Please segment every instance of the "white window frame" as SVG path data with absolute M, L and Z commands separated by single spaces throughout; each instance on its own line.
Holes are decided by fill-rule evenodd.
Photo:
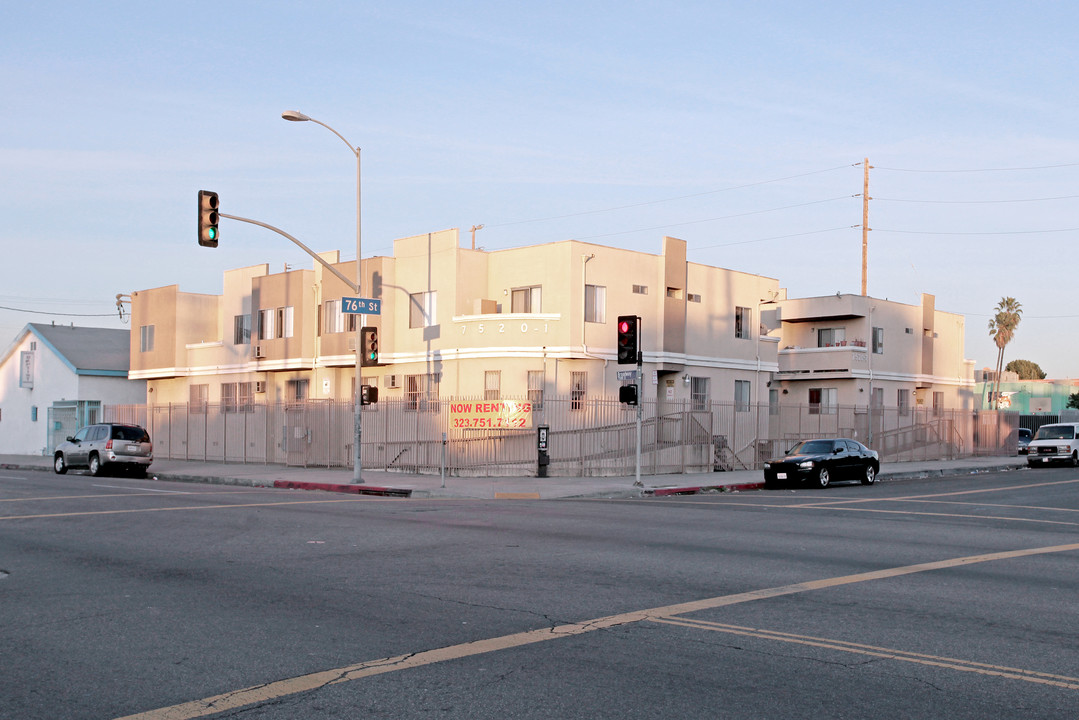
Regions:
M 140 352 L 152 352 L 154 348 L 155 325 L 148 325 L 140 326 Z
M 584 311 L 584 322 L 605 323 L 605 304 L 606 286 L 590 284 L 585 284 Z
M 435 325 L 437 306 L 437 291 L 426 291 L 418 293 L 412 293 L 409 297 L 410 316 L 409 323 L 409 328 L 426 328 Z
M 734 390 L 735 412 L 749 412 L 751 404 L 752 392 L 752 385 L 750 381 L 746 380 L 735 380 Z
M 735 327 L 735 339 L 751 339 L 752 335 L 751 330 L 752 315 L 749 307 L 736 306 L 734 319 Z

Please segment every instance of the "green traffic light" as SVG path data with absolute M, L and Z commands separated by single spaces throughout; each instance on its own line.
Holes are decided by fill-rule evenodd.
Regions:
M 213 240 L 217 240 L 217 228 L 213 227 L 208 228 L 208 233 L 209 239 Z

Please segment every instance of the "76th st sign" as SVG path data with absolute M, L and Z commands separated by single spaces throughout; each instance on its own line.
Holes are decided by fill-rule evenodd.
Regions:
M 346 314 L 369 314 L 380 315 L 381 300 L 365 298 L 342 297 L 342 312 Z

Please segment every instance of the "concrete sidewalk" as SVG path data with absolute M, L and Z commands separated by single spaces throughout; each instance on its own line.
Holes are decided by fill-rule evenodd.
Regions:
M 729 492 L 763 489 L 763 472 L 749 470 L 698 474 L 642 475 L 642 487 L 634 486 L 634 477 L 446 477 L 444 481 L 437 475 L 424 475 L 374 470 L 363 471 L 363 485 L 351 485 L 352 471 L 347 468 L 300 468 L 277 465 L 219 463 L 161 459 L 152 464 L 149 477 L 158 480 L 308 490 L 316 490 L 415 498 L 500 499 L 618 498 L 711 492 Z M 962 475 L 1026 468 L 1026 457 L 966 457 L 960 460 L 884 463 L 877 478 L 884 482 L 912 478 Z M 52 471 L 52 458 L 41 456 L 0 455 L 0 468 Z M 72 475 L 86 472 L 72 470 Z

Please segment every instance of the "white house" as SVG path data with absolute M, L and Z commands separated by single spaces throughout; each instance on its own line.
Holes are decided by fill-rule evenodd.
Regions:
M 22 330 L 0 358 L 0 454 L 50 454 L 55 446 L 79 427 L 100 420 L 102 405 L 144 403 L 146 396 L 146 382 L 128 379 L 131 334 L 127 330 L 30 323 Z

